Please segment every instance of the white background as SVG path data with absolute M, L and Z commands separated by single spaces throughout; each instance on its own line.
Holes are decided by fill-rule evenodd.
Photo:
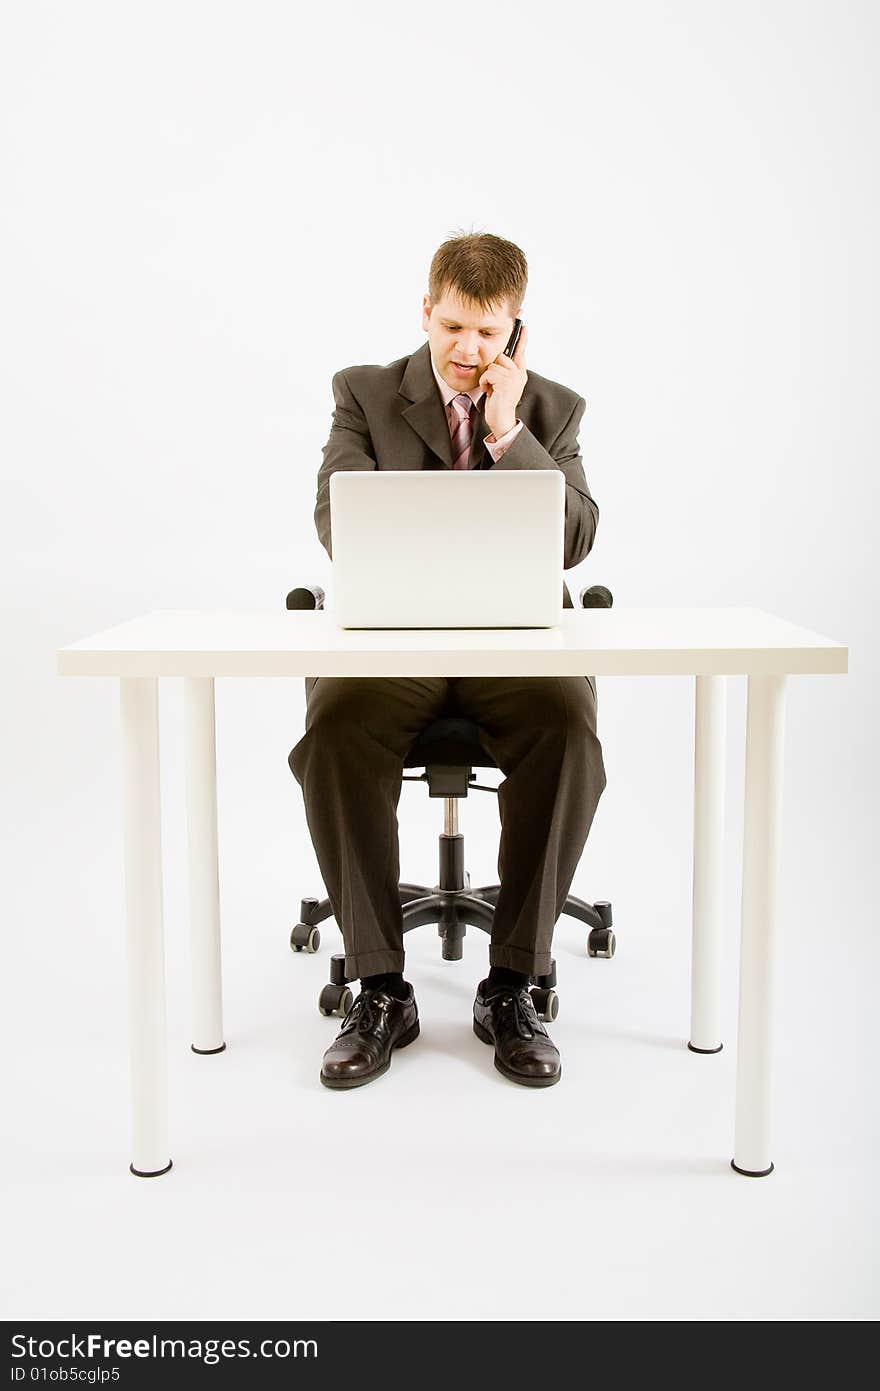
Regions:
M 2 123 L 2 500 L 3 1018 L 7 1066 L 4 1317 L 795 1318 L 876 1318 L 876 847 L 878 216 L 878 7 L 808 3 L 427 6 L 176 3 L 9 6 L 0 39 Z M 588 961 L 579 925 L 564 918 L 556 929 L 563 1083 L 544 1094 L 506 1084 L 471 1031 L 472 990 L 487 966 L 487 938 L 472 931 L 461 963 L 442 963 L 433 928 L 407 938 L 423 1033 L 378 1083 L 347 1095 L 321 1089 L 317 1069 L 337 1026 L 314 1007 L 340 936 L 330 921 L 318 956 L 292 955 L 286 941 L 302 895 L 324 895 L 287 754 L 303 733 L 303 681 L 217 681 L 217 736 L 227 1053 L 208 1059 L 190 1053 L 180 683 L 160 682 L 172 1172 L 153 1182 L 130 1177 L 117 684 L 55 676 L 57 647 L 153 608 L 281 608 L 292 585 L 330 580 L 311 515 L 338 367 L 390 361 L 421 346 L 420 303 L 433 250 L 455 230 L 493 231 L 520 244 L 530 261 L 528 366 L 586 396 L 581 452 L 601 516 L 595 548 L 568 584 L 606 583 L 620 605 L 753 605 L 849 644 L 849 676 L 791 678 L 787 705 L 773 1176 L 754 1182 L 731 1172 L 745 681 L 730 679 L 724 1052 L 711 1058 L 688 1053 L 694 682 L 679 678 L 599 681 L 599 726 L 609 779 L 572 892 L 612 900 L 620 948 L 613 962 Z M 442 805 L 405 782 L 400 806 L 402 878 L 435 884 Z M 459 806 L 473 884 L 496 878 L 497 799 L 475 792 Z

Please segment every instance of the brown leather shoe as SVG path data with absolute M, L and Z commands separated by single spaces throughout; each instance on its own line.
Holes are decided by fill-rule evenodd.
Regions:
M 483 980 L 478 985 L 474 1008 L 474 1031 L 481 1040 L 495 1047 L 494 1067 L 511 1080 L 525 1086 L 540 1087 L 556 1084 L 561 1078 L 561 1062 L 559 1053 L 538 1017 L 528 988 L 517 991 L 506 987 L 486 998 L 485 991 L 487 982 Z
M 339 1034 L 324 1056 L 319 1080 L 326 1086 L 335 1089 L 351 1088 L 371 1082 L 389 1069 L 392 1049 L 405 1047 L 419 1035 L 418 1012 L 412 985 L 408 983 L 408 997 L 401 1002 L 383 989 L 363 988 L 346 1014 Z

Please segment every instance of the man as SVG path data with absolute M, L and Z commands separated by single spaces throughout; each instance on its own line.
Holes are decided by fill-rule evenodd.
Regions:
M 420 1026 L 413 987 L 405 981 L 397 816 L 405 757 L 421 731 L 442 714 L 467 717 L 479 725 L 481 742 L 506 776 L 497 791 L 502 828 L 498 854 L 499 890 L 490 942 L 490 974 L 478 984 L 472 1025 L 479 1038 L 494 1045 L 496 1066 L 509 1080 L 528 1086 L 549 1086 L 561 1079 L 560 1055 L 535 1011 L 528 989 L 532 977 L 549 972 L 552 931 L 563 907 L 606 780 L 596 721 L 596 688 L 592 678 L 311 678 L 306 678 L 306 733 L 289 755 L 290 768 L 302 788 L 307 821 L 331 905 L 344 939 L 346 976 L 362 986 L 323 1061 L 320 1076 L 325 1086 L 340 1089 L 363 1085 L 388 1071 L 392 1051 L 415 1040 Z M 527 288 L 527 261 L 518 246 L 490 234 L 465 234 L 443 243 L 432 260 L 422 314 L 428 341 L 417 351 L 385 366 L 363 365 L 343 369 L 333 377 L 335 411 L 317 482 L 315 521 L 320 540 L 332 558 L 329 479 L 336 469 L 561 468 L 566 480 L 564 568 L 576 566 L 591 550 L 599 514 L 584 475 L 576 434 L 586 403 L 575 391 L 526 370 L 527 330 L 524 324 L 513 359 L 504 353 Z M 573 606 L 563 581 L 563 605 Z

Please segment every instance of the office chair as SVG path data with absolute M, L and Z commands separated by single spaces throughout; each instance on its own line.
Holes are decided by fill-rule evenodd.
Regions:
M 470 924 L 490 934 L 500 883 L 472 889 L 465 863 L 463 835 L 459 831 L 457 801 L 472 789 L 498 794 L 496 788 L 475 783 L 473 768 L 498 768 L 497 764 L 480 743 L 478 725 L 465 718 L 440 718 L 431 722 L 418 737 L 404 760 L 404 768 L 425 768 L 419 776 L 403 776 L 403 780 L 428 782 L 429 796 L 444 798 L 444 829 L 439 838 L 439 883 L 433 888 L 401 881 L 399 886 L 404 932 L 427 923 L 437 923 L 444 960 L 462 960 L 465 929 Z M 615 950 L 610 901 L 591 903 L 569 894 L 562 912 L 588 925 L 587 952 L 589 956 L 611 959 Z M 299 921 L 290 932 L 290 946 L 295 951 L 316 952 L 321 944 L 318 924 L 333 914 L 329 899 L 302 898 Z M 330 982 L 321 990 L 318 1005 L 321 1014 L 344 1017 L 354 1000 L 344 971 L 345 953 L 331 955 Z M 530 991 L 538 1016 L 552 1022 L 559 1013 L 554 957 L 549 974 L 533 977 Z M 286 597 L 287 610 L 315 610 L 324 608 L 324 591 L 317 586 L 295 588 Z M 598 585 L 581 590 L 578 605 L 585 608 L 611 608 L 614 598 L 606 587 Z

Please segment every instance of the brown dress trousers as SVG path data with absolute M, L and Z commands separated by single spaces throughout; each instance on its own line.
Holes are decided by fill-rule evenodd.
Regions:
M 406 754 L 425 727 L 440 716 L 468 717 L 479 726 L 480 740 L 505 775 L 497 790 L 501 827 L 498 857 L 499 892 L 490 940 L 489 963 L 535 976 L 549 972 L 552 935 L 577 868 L 606 779 L 601 746 L 596 731 L 596 699 L 587 677 L 357 678 L 311 677 L 304 736 L 289 754 L 289 766 L 302 788 L 307 822 L 334 915 L 343 935 L 347 978 L 403 970 L 404 958 L 397 813 Z

